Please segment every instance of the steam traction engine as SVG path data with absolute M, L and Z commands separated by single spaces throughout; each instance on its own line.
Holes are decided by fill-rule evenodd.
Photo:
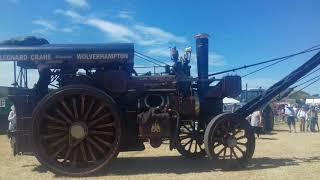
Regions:
M 35 39 L 27 44 L 23 41 L 6 41 L 0 48 L 0 61 L 16 61 L 18 66 L 25 69 L 37 69 L 39 73 L 39 80 L 32 89 L 22 88 L 10 88 L 10 98 L 16 106 L 17 120 L 17 128 L 10 133 L 14 154 L 34 154 L 39 161 L 53 172 L 66 175 L 79 176 L 92 173 L 109 164 L 117 156 L 118 152 L 144 150 L 144 142 L 149 142 L 152 147 L 157 148 L 168 139 L 170 149 L 176 149 L 184 156 L 190 158 L 202 157 L 207 155 L 212 159 L 221 159 L 234 162 L 241 165 L 250 160 L 254 152 L 255 144 L 254 132 L 245 117 L 280 92 L 287 88 L 295 79 L 307 72 L 319 63 L 319 55 L 305 66 L 304 72 L 292 75 L 286 79 L 285 83 L 280 82 L 260 96 L 253 100 L 233 114 L 222 113 L 223 104 L 221 100 L 225 97 L 235 97 L 241 93 L 241 78 L 237 76 L 226 76 L 213 86 L 209 86 L 215 79 L 208 79 L 208 36 L 204 34 L 196 35 L 196 45 L 198 78 L 191 78 L 190 73 L 190 52 L 180 59 L 177 51 L 173 49 L 171 54 L 175 65 L 166 68 L 166 73 L 159 75 L 137 75 L 134 68 L 134 44 L 53 45 L 42 39 Z M 56 86 L 50 90 L 50 85 Z

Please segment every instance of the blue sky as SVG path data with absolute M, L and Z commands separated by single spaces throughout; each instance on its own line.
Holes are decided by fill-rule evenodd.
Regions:
M 98 0 L 38 0 L 2 0 L 0 4 L 1 8 L 0 15 L 0 40 L 18 36 L 33 35 L 46 38 L 52 43 L 75 43 L 134 42 L 136 50 L 159 59 L 169 60 L 169 47 L 176 46 L 181 50 L 189 46 L 194 47 L 195 43 L 193 36 L 201 31 L 210 34 L 210 72 L 219 71 L 284 55 L 299 51 L 320 43 L 320 1 L 314 0 L 306 0 L 302 1 L 294 0 L 276 0 L 262 1 L 254 0 L 233 1 L 229 0 L 219 1 L 210 0 L 184 1 L 170 1 L 164 0 L 158 1 L 136 0 L 130 1 L 110 0 L 106 1 Z M 297 57 L 289 61 L 284 62 L 273 68 L 265 70 L 243 79 L 243 84 L 248 83 L 249 88 L 268 87 L 307 60 L 312 54 Z M 2 63 L 0 67 L 0 85 L 10 85 L 12 72 L 10 63 Z M 320 84 L 314 84 L 305 90 L 312 93 L 320 93 Z M 148 65 L 139 59 L 135 59 L 135 65 Z M 237 74 L 245 74 L 255 69 L 249 69 L 237 72 Z M 192 64 L 196 64 L 194 58 Z

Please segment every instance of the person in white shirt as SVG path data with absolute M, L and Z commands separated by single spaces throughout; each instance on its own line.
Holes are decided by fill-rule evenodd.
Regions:
M 251 127 L 252 125 L 254 129 L 258 137 L 259 137 L 259 136 L 261 129 L 262 118 L 262 114 L 260 110 L 258 110 L 254 111 L 251 115 L 250 120 Z
M 300 121 L 300 132 L 305 132 L 305 126 L 307 118 L 307 111 L 304 107 L 300 109 L 297 114 L 297 117 Z
M 11 109 L 11 110 L 8 117 L 9 125 L 8 130 L 9 132 L 8 135 L 11 136 L 9 135 L 10 133 L 11 132 L 16 129 L 16 113 L 15 108 L 12 104 Z
M 287 118 L 287 122 L 289 127 L 289 131 L 291 134 L 291 126 L 295 127 L 294 128 L 294 132 L 296 132 L 295 121 L 296 115 L 294 111 L 293 107 L 291 107 L 290 103 L 285 109 L 285 114 Z

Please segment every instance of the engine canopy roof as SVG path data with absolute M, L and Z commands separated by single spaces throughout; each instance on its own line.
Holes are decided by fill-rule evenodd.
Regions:
M 90 68 L 112 65 L 128 65 L 133 67 L 134 49 L 133 43 L 110 43 L 106 44 L 48 44 L 32 46 L 1 45 L 0 46 L 0 61 L 17 61 L 19 66 L 29 69 L 36 69 L 39 65 L 46 66 L 50 68 L 57 68 L 66 65 L 70 65 L 80 67 L 92 67 Z

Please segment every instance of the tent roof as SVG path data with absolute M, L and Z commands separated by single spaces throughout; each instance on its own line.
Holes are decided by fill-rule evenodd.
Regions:
M 223 103 L 226 104 L 237 104 L 241 102 L 237 100 L 235 100 L 237 99 L 225 97 L 223 100 Z

